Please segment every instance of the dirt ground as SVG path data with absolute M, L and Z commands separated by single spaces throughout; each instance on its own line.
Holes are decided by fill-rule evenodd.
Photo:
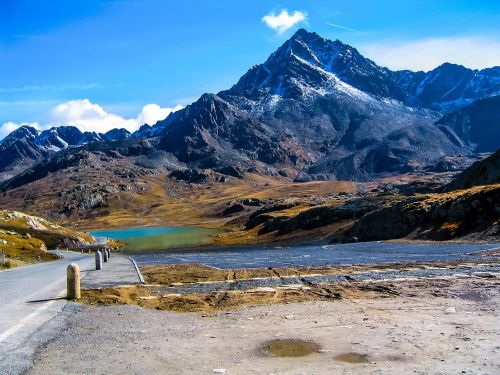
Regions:
M 376 273 L 380 271 L 411 270 L 440 267 L 445 267 L 452 270 L 459 265 L 473 265 L 486 261 L 479 259 L 467 263 L 455 262 L 403 263 L 380 265 L 334 266 L 321 266 L 223 270 L 195 264 L 141 266 L 147 285 L 139 285 L 103 288 L 83 291 L 81 303 L 96 305 L 129 304 L 159 310 L 182 312 L 212 312 L 240 308 L 244 306 L 267 304 L 277 304 L 316 301 L 329 301 L 348 298 L 385 298 L 393 296 L 421 297 L 426 298 L 438 296 L 447 296 L 451 298 L 460 298 L 465 292 L 481 296 L 485 293 L 489 296 L 500 293 L 500 282 L 494 274 L 488 274 L 465 281 L 453 276 L 398 280 L 356 281 L 348 276 L 367 271 Z M 271 287 L 267 286 L 264 280 L 279 277 L 285 280 L 287 276 L 326 275 L 338 275 L 343 274 L 348 282 L 315 283 L 309 282 L 298 284 L 285 283 L 281 286 Z M 230 290 L 218 289 L 211 291 L 201 292 L 196 287 L 188 291 L 177 292 L 168 287 L 179 285 L 199 285 L 218 281 L 231 282 L 244 280 L 261 281 L 244 289 L 232 288 Z M 495 259 L 487 262 L 496 263 Z
M 424 280 L 408 280 L 392 282 L 392 288 L 399 294 L 381 293 L 375 287 L 384 283 L 366 283 L 367 288 L 358 288 L 356 293 L 344 293 L 342 299 L 253 306 L 207 312 L 189 313 L 176 313 L 123 305 L 85 305 L 68 320 L 68 325 L 54 341 L 38 351 L 30 374 L 311 374 L 500 374 L 500 282 L 497 277 L 456 277 Z M 276 339 L 303 340 L 315 349 L 300 357 L 278 357 L 266 351 Z M 283 350 L 279 342 L 277 353 Z

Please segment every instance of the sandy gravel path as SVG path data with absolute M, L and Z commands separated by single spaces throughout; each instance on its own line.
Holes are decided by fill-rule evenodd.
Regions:
M 30 374 L 271 374 L 500 374 L 500 296 L 494 295 L 490 298 L 477 299 L 436 297 L 393 297 L 373 299 L 351 299 L 329 302 L 312 302 L 282 305 L 267 305 L 211 314 L 162 312 L 130 306 L 85 306 L 70 315 L 67 328 L 58 338 L 38 352 Z M 269 357 L 263 349 L 265 342 L 279 338 L 312 340 L 322 348 L 317 352 L 301 358 Z M 359 354 L 366 362 L 362 363 L 348 363 L 337 359 L 347 353 Z

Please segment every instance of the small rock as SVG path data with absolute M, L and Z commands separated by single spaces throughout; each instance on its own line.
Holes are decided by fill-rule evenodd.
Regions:
M 445 309 L 445 313 L 447 314 L 451 314 L 456 313 L 456 311 L 455 307 L 449 307 Z
M 222 369 L 223 368 L 219 369 L 213 369 L 213 373 L 217 373 L 222 374 L 226 373 L 226 369 Z
M 276 293 L 276 289 L 269 287 L 258 287 L 256 288 L 247 290 L 247 293 Z

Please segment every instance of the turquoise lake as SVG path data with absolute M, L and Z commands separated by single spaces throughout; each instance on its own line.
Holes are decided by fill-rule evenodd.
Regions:
M 212 236 L 220 231 L 207 228 L 187 228 L 165 227 L 137 227 L 133 228 L 124 228 L 101 230 L 91 230 L 90 233 L 96 237 L 109 237 L 126 243 L 123 249 L 126 252 L 143 252 L 167 250 L 174 249 L 207 245 L 213 242 Z

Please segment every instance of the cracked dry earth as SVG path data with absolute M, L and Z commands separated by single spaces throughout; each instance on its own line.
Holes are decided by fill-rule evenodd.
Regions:
M 363 296 L 358 294 L 334 301 L 313 301 L 298 303 L 251 306 L 209 313 L 176 313 L 123 305 L 100 306 L 94 305 L 70 305 L 68 309 L 67 326 L 56 339 L 37 352 L 31 374 L 278 374 L 500 374 L 500 300 L 498 279 L 482 280 L 470 278 L 444 282 L 427 280 L 421 285 L 404 281 L 393 283 L 400 295 Z M 291 339 L 295 352 L 302 352 L 301 343 L 314 348 L 303 356 L 280 357 L 273 354 L 270 345 L 278 339 L 278 352 L 287 354 L 286 339 Z

